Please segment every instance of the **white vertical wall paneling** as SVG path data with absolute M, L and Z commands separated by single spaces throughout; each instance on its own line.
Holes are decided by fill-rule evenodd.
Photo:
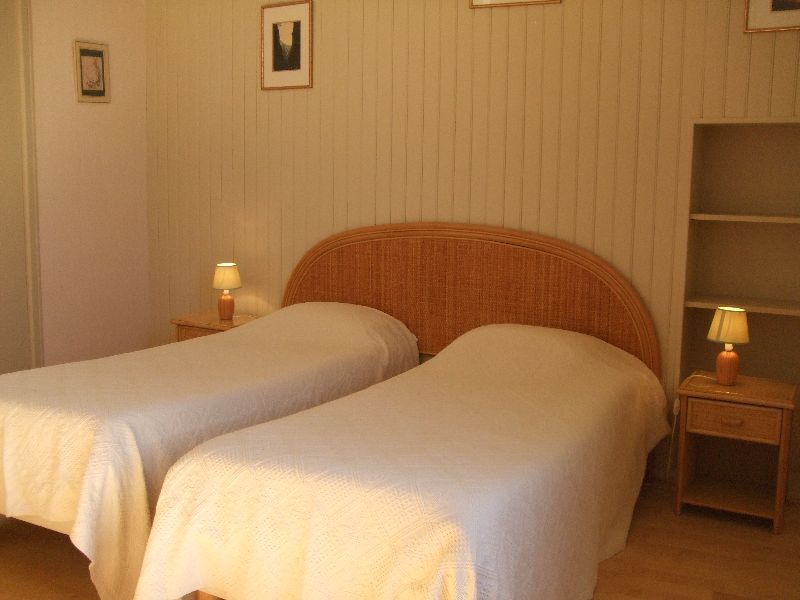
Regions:
M 725 114 L 725 96 L 726 90 L 725 81 L 728 41 L 728 26 L 730 22 L 731 7 L 729 3 L 716 0 L 706 0 L 706 21 L 704 57 L 705 67 L 703 82 L 704 98 L 703 118 L 719 118 Z
M 420 219 L 501 224 L 576 241 L 608 259 L 633 280 L 654 314 L 664 350 L 667 385 L 673 386 L 678 370 L 693 123 L 699 119 L 798 117 L 800 110 L 800 32 L 743 34 L 744 0 L 673 1 L 669 0 L 571 0 L 562 4 L 470 9 L 467 2 L 444 0 L 314 0 L 314 88 L 263 92 L 260 88 L 260 5 L 256 0 L 175 0 L 167 3 L 148 1 L 148 176 L 154 340 L 169 338 L 168 318 L 211 305 L 210 272 L 215 261 L 232 258 L 242 263 L 245 287 L 236 292 L 240 309 L 265 313 L 277 307 L 288 275 L 302 252 L 330 233 L 358 225 Z
M 688 222 L 690 208 L 688 200 L 690 196 L 694 121 L 703 115 L 703 75 L 706 8 L 702 2 L 686 2 L 683 25 L 680 94 L 680 134 L 678 142 L 678 164 L 674 230 L 672 266 L 672 285 L 669 316 L 670 327 L 668 332 L 660 331 L 660 340 L 664 355 L 663 360 L 665 381 L 674 381 L 679 377 L 681 353 L 683 302 L 685 289 L 684 272 L 681 250 L 687 248 L 688 228 L 679 225 Z
M 263 150 L 261 144 L 264 115 L 260 113 L 261 58 L 259 52 L 245 52 L 243 57 L 245 66 L 244 87 L 242 91 L 245 103 L 245 152 L 244 221 L 245 235 L 238 250 L 243 266 L 244 288 L 239 292 L 237 301 L 243 312 L 261 314 L 266 311 L 264 306 L 269 290 L 265 269 L 259 268 L 263 265 L 266 252 L 266 220 L 262 214 L 265 208 L 259 198 L 260 180 L 260 164 Z M 260 10 L 250 6 L 250 10 L 244 12 L 239 18 L 244 20 L 244 34 L 247 44 L 245 48 L 260 47 L 261 26 L 260 21 Z M 256 19 L 251 18 L 253 13 L 257 15 Z
M 500 196 L 503 200 L 502 226 L 518 229 L 522 227 L 522 182 L 524 163 L 524 130 L 526 114 L 525 87 L 526 83 L 527 23 L 525 19 L 519 17 L 516 12 L 508 11 L 508 37 L 506 48 L 508 59 L 508 74 L 506 84 L 505 146 L 504 177 Z
M 408 14 L 409 8 L 407 2 L 394 2 L 393 7 L 392 66 L 393 89 L 391 113 L 392 117 L 391 191 L 391 222 L 401 222 L 406 220 L 407 162 L 408 102 L 408 74 L 409 48 Z
M 622 36 L 623 7 L 622 0 L 603 0 L 601 30 L 602 34 L 601 47 L 598 138 L 597 185 L 595 215 L 594 251 L 607 260 L 611 259 L 614 247 L 615 189 L 618 166 L 617 155 L 619 127 L 620 80 Z M 631 131 L 627 130 L 623 134 L 630 135 Z M 630 170 L 631 164 L 624 167 Z M 617 267 L 623 270 L 617 262 Z
M 796 76 L 800 67 L 797 62 L 800 58 L 800 37 L 787 33 L 766 37 L 774 37 L 774 44 L 773 62 L 771 66 L 772 76 L 771 75 L 772 86 L 770 98 L 770 114 L 776 117 L 788 117 L 795 113 L 795 102 L 800 78 Z
M 208 181 L 210 209 L 210 216 L 212 227 L 210 242 L 213 263 L 231 259 L 230 234 L 222 224 L 225 217 L 225 207 L 222 201 L 223 195 L 222 159 L 224 134 L 223 129 L 224 110 L 223 95 L 224 80 L 223 73 L 229 71 L 229 63 L 230 57 L 225 54 L 222 39 L 224 35 L 220 28 L 222 23 L 227 20 L 224 3 L 207 5 L 206 17 L 209 23 L 207 43 L 210 57 L 204 76 L 209 81 L 207 110 L 205 127 L 209 137 L 209 158 Z M 183 310 L 192 310 L 191 306 Z
M 347 98 L 350 85 L 349 76 L 350 67 L 349 60 L 349 48 L 351 40 L 347 18 L 347 9 L 348 1 L 333 3 L 326 13 L 330 29 L 333 33 L 321 51 L 332 55 L 333 59 L 329 64 L 333 77 L 331 84 L 333 95 L 334 126 L 333 145 L 333 231 L 341 231 L 347 228 L 349 217 L 349 207 L 347 178 L 349 158 L 347 153 L 349 133 L 348 129 Z
M 426 46 L 425 25 L 425 0 L 409 0 L 406 4 L 408 10 L 407 23 L 408 36 L 407 99 L 407 127 L 405 152 L 406 156 L 406 200 L 405 221 L 417 221 L 421 219 L 422 209 L 422 176 L 424 109 L 424 98 L 423 94 L 425 70 L 424 66 Z
M 472 14 L 472 106 L 471 124 L 472 130 L 470 160 L 470 189 L 469 222 L 482 223 L 486 220 L 488 159 L 489 128 L 488 124 L 491 107 L 490 100 L 491 55 L 492 45 L 492 10 L 474 10 Z
M 347 31 L 347 57 L 348 67 L 346 125 L 347 153 L 348 158 L 347 167 L 347 228 L 354 228 L 364 224 L 361 218 L 362 213 L 363 181 L 361 176 L 362 162 L 362 143 L 364 83 L 364 0 L 349 0 L 346 6 L 339 7 L 347 18 L 343 25 Z M 298 249 L 297 257 L 302 256 L 302 249 Z
M 387 223 L 391 221 L 391 180 L 392 158 L 393 86 L 393 71 L 392 67 L 394 42 L 393 37 L 393 2 L 389 0 L 379 0 L 378 9 L 377 44 L 376 48 L 377 60 L 377 78 L 378 84 L 376 142 L 376 195 L 375 199 L 376 209 L 375 215 L 376 223 Z
M 725 95 L 724 116 L 741 118 L 745 116 L 746 112 L 748 89 L 748 75 L 750 67 L 750 47 L 753 35 L 742 35 L 742 18 L 745 8 L 745 0 L 731 0 L 731 9 L 729 13 L 729 23 L 727 45 L 727 62 L 725 72 Z
M 654 217 L 656 198 L 656 182 L 660 129 L 661 87 L 664 14 L 664 6 L 654 2 L 647 5 L 642 12 L 641 29 L 641 67 L 639 99 L 638 143 L 636 153 L 636 201 L 629 206 L 633 216 L 633 234 L 632 243 L 625 252 L 621 250 L 624 244 L 615 245 L 615 250 L 627 255 L 627 259 L 632 261 L 631 280 L 647 301 L 651 299 Z M 617 229 L 615 239 L 619 240 L 624 231 Z
M 360 222 L 364 225 L 375 225 L 376 186 L 378 78 L 377 48 L 381 41 L 377 34 L 378 16 L 378 3 L 374 1 L 363 2 L 363 38 L 362 42 L 363 56 L 362 70 L 363 74 L 361 98 L 361 147 L 360 152 L 361 170 L 360 174 L 361 196 Z
M 221 1 L 219 16 L 221 28 L 219 32 L 221 49 L 220 57 L 222 61 L 219 82 L 221 94 L 220 124 L 221 136 L 220 140 L 221 156 L 221 210 L 218 215 L 222 237 L 218 251 L 233 258 L 235 247 L 235 234 L 233 225 L 234 209 L 233 201 L 234 189 L 233 168 L 235 115 L 234 110 L 234 74 L 239 62 L 234 50 L 233 0 Z M 188 109 L 189 100 L 192 96 L 181 97 L 182 102 L 179 110 Z M 194 9 L 192 3 L 186 2 L 181 11 L 182 14 Z M 181 139 L 178 153 L 182 152 L 187 140 Z M 181 32 L 184 28 L 178 28 L 176 32 Z M 186 55 L 186 50 L 180 55 Z
M 321 21 L 318 28 L 321 32 L 321 45 L 315 54 L 324 62 L 321 68 L 315 70 L 323 79 L 318 89 L 325 99 L 325 110 L 322 115 L 322 128 L 326 132 L 322 141 L 324 154 L 323 158 L 324 172 L 322 198 L 325 198 L 323 226 L 323 236 L 336 232 L 336 199 L 335 186 L 336 160 L 336 136 L 341 134 L 336 122 L 341 120 L 341 116 L 336 110 L 335 97 L 338 90 L 337 81 L 340 77 L 340 69 L 336 66 L 341 63 L 340 51 L 342 40 L 336 17 L 338 6 L 329 2 L 321 5 L 318 17 Z
M 204 289 L 200 287 L 201 292 L 199 300 L 205 303 L 210 301 L 214 295 L 210 287 L 211 274 L 217 259 L 210 243 L 214 230 L 212 214 L 218 204 L 212 196 L 212 189 L 217 179 L 212 176 L 214 163 L 213 154 L 212 132 L 208 126 L 208 117 L 213 111 L 213 81 L 201 74 L 213 60 L 213 46 L 202 43 L 213 35 L 215 21 L 212 17 L 211 6 L 200 6 L 196 12 L 197 28 L 192 45 L 199 47 L 195 69 L 198 109 L 195 114 L 195 121 L 194 125 L 198 132 L 198 158 L 196 162 L 197 182 L 197 204 L 199 212 L 199 231 L 206 232 L 206 237 L 199 236 L 196 244 L 198 265 L 198 274 L 201 281 L 204 267 L 206 276 Z
M 297 140 L 292 139 L 296 110 L 296 102 L 288 99 L 287 94 L 280 92 L 281 116 L 279 127 L 279 136 L 280 144 L 278 152 L 279 157 L 277 163 L 279 167 L 278 185 L 281 216 L 281 280 L 285 281 L 291 271 L 293 265 L 294 233 L 294 219 L 297 208 L 294 196 L 294 164 L 297 147 Z M 339 204 L 347 208 L 346 200 Z
M 453 221 L 453 205 L 454 185 L 453 176 L 455 168 L 455 130 L 457 87 L 456 75 L 458 66 L 457 43 L 457 30 L 458 4 L 446 0 L 441 0 L 440 9 L 440 49 L 438 78 L 439 94 L 438 121 L 439 125 L 437 163 L 437 220 L 446 221 Z
M 580 85 L 577 168 L 575 231 L 575 242 L 584 247 L 594 248 L 594 240 L 596 188 L 600 79 L 602 2 L 584 1 L 582 9 L 580 71 Z
M 280 296 L 276 282 L 282 280 L 283 218 L 283 210 L 280 191 L 281 181 L 281 171 L 280 167 L 282 146 L 281 133 L 282 111 L 281 96 L 284 92 L 275 91 L 267 94 L 266 112 L 267 128 L 267 140 L 264 166 L 266 178 L 265 187 L 263 191 L 267 211 L 268 271 L 268 279 L 271 292 L 266 303 L 271 306 L 278 306 Z M 330 217 L 329 210 L 325 210 L 325 215 Z M 325 198 L 331 198 L 328 194 Z
M 294 215 L 293 253 L 287 268 L 289 274 L 298 260 L 308 248 L 308 241 L 306 225 L 310 198 L 308 181 L 305 175 L 309 169 L 306 160 L 308 153 L 308 116 L 307 107 L 310 95 L 304 94 L 297 102 L 292 134 L 295 147 L 292 179 L 294 184 L 292 197 L 295 208 Z M 351 212 L 360 224 L 361 204 L 361 198 L 360 194 L 353 199 Z M 358 146 L 360 154 L 360 136 L 352 143 Z M 353 175 L 360 182 L 360 172 Z M 357 161 L 355 168 L 360 170 L 360 161 Z
M 239 59 L 233 62 L 231 96 L 233 126 L 232 135 L 233 139 L 231 168 L 232 184 L 231 204 L 233 233 L 231 259 L 240 262 L 248 244 L 245 232 L 245 223 L 244 206 L 246 153 L 245 148 L 246 130 L 245 91 L 246 74 L 248 63 L 246 59 L 247 48 L 252 47 L 251 38 L 247 34 L 248 26 L 246 16 L 249 7 L 248 3 L 234 2 L 231 6 L 231 20 L 233 32 L 232 54 Z M 246 262 L 244 266 L 249 266 Z
M 544 46 L 542 87 L 544 91 L 542 98 L 542 155 L 540 180 L 539 231 L 548 235 L 555 235 L 557 230 L 558 206 L 559 150 L 562 123 L 560 117 L 562 94 L 562 78 L 563 12 L 562 5 L 557 5 L 560 10 L 544 10 L 544 30 L 543 34 Z
M 170 281 L 172 297 L 183 299 L 182 305 L 192 304 L 193 299 L 185 300 L 186 296 L 195 297 L 198 293 L 196 282 L 197 274 L 192 273 L 187 260 L 188 246 L 185 236 L 191 235 L 193 203 L 189 203 L 186 191 L 186 180 L 192 176 L 186 170 L 183 146 L 192 143 L 186 136 L 185 120 L 180 101 L 185 91 L 186 76 L 181 74 L 177 64 L 173 63 L 169 67 L 170 103 L 168 114 L 168 159 L 169 187 L 171 215 L 168 224 L 170 255 L 175 258 Z M 175 32 L 172 40 L 173 52 L 176 56 L 185 54 L 185 28 Z M 172 12 L 182 12 L 182 7 L 173 5 Z M 180 214 L 181 218 L 172 218 L 175 213 Z M 191 61 L 182 67 L 188 69 Z
M 270 204 L 265 193 L 270 184 L 270 174 L 266 164 L 269 159 L 269 116 L 266 107 L 268 102 L 263 98 L 258 98 L 255 128 L 258 136 L 256 155 L 254 159 L 256 166 L 256 208 L 253 215 L 257 219 L 256 238 L 254 242 L 254 261 L 261 260 L 262 269 L 248 269 L 246 286 L 237 295 L 255 296 L 251 304 L 252 311 L 258 314 L 268 312 L 275 299 L 275 287 L 273 281 L 275 258 L 270 256 L 273 245 L 271 234 Z M 260 89 L 260 75 L 258 85 Z
M 440 95 L 439 77 L 442 70 L 441 57 L 441 21 L 441 1 L 426 1 L 421 16 L 423 20 L 424 52 L 422 69 L 423 75 L 422 92 L 423 96 L 422 123 L 422 140 L 421 147 L 417 149 L 420 163 L 421 179 L 421 219 L 425 221 L 433 221 L 437 219 L 438 203 L 438 191 Z
M 472 125 L 473 114 L 472 105 L 472 87 L 473 83 L 472 70 L 473 47 L 472 38 L 472 27 L 473 11 L 457 9 L 456 98 L 455 125 L 455 151 L 453 177 L 453 204 L 452 217 L 455 222 L 468 222 L 470 214 L 471 177 Z
M 561 92 L 559 145 L 557 194 L 556 235 L 560 238 L 575 242 L 577 200 L 577 179 L 578 133 L 581 116 L 580 111 L 581 77 L 582 13 L 584 1 L 565 4 L 563 9 L 561 64 Z
M 543 84 L 544 10 L 541 6 L 527 11 L 525 51 L 525 115 L 523 144 L 522 219 L 522 228 L 534 231 L 539 231 L 540 213 L 542 149 L 542 129 L 543 109 L 542 104 Z
M 497 226 L 502 225 L 504 205 L 506 200 L 504 193 L 508 146 L 507 142 L 508 134 L 506 126 L 508 112 L 509 42 L 509 18 L 510 8 L 502 11 L 487 11 L 491 18 L 490 41 L 488 50 L 489 62 L 488 102 L 486 151 L 485 206 L 482 222 Z
M 250 158 L 253 165 L 255 191 L 253 201 L 256 205 L 248 212 L 255 220 L 255 238 L 252 242 L 253 254 L 248 263 L 255 266 L 260 259 L 262 268 L 246 269 L 242 274 L 244 287 L 236 293 L 236 302 L 242 312 L 252 312 L 262 314 L 268 311 L 274 298 L 274 287 L 271 282 L 274 260 L 269 257 L 273 242 L 270 236 L 270 222 L 269 203 L 266 192 L 269 188 L 271 175 L 268 168 L 270 146 L 272 141 L 270 136 L 268 104 L 270 98 L 260 90 L 261 82 L 261 59 L 259 50 L 257 61 L 257 70 L 254 89 L 249 92 L 255 95 L 255 111 L 250 125 L 255 132 L 256 139 L 254 153 Z M 261 33 L 260 12 L 258 12 L 256 34 L 259 46 Z
M 770 111 L 772 82 L 773 71 L 771 67 L 774 61 L 775 36 L 758 34 L 751 36 L 751 53 L 749 65 L 746 116 L 756 118 L 762 118 L 768 116 Z
M 683 48 L 685 2 L 670 2 L 665 4 L 662 29 L 664 40 L 680 40 L 681 43 L 665 45 L 662 52 L 661 63 L 659 123 L 656 178 L 654 200 L 654 214 L 652 236 L 649 304 L 652 308 L 658 331 L 662 332 L 662 339 L 669 340 L 671 327 L 670 310 L 674 281 L 669 277 L 665 277 L 664 273 L 672 273 L 675 253 L 678 249 L 674 245 L 677 228 L 685 229 L 686 220 L 677 221 L 676 215 L 678 202 L 677 192 L 681 122 L 681 108 Z M 666 365 L 665 376 L 671 378 L 673 374 L 672 365 Z M 663 247 L 668 251 L 656 251 Z
M 635 226 L 641 227 L 642 220 L 636 221 L 636 202 L 639 195 L 648 196 L 648 190 L 640 190 L 637 186 L 647 183 L 638 177 L 642 160 L 652 161 L 653 157 L 648 152 L 653 146 L 640 146 L 648 140 L 646 124 L 641 123 L 644 114 L 651 120 L 656 116 L 654 112 L 639 111 L 643 93 L 645 105 L 649 96 L 651 104 L 659 92 L 654 83 L 658 71 L 652 72 L 655 53 L 646 53 L 642 41 L 655 32 L 643 30 L 646 11 L 656 18 L 659 11 L 648 8 L 641 2 L 626 2 L 622 5 L 627 8 L 621 14 L 621 28 L 617 118 L 616 163 L 614 190 L 613 228 L 611 234 L 613 248 L 610 256 L 619 269 L 629 277 L 635 272 L 633 261 L 637 230 Z M 649 68 L 651 72 L 645 74 L 643 79 L 641 74 Z M 648 22 L 655 24 L 656 20 L 652 18 Z

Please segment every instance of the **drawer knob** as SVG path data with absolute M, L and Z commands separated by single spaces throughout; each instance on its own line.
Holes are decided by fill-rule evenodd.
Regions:
M 721 420 L 721 424 L 729 426 L 740 426 L 744 423 L 743 419 L 739 418 L 733 418 L 723 417 Z

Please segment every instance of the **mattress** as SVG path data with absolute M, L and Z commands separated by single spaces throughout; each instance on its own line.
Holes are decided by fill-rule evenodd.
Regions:
M 416 340 L 401 322 L 372 308 L 332 303 L 305 303 L 285 308 L 227 332 L 108 358 L 36 369 L 0 376 L 0 512 L 68 534 L 75 546 L 91 559 L 90 575 L 102 599 L 123 600 L 133 595 L 156 501 L 167 471 L 174 462 L 194 446 L 217 435 L 276 418 L 323 403 L 401 372 L 418 363 Z
M 399 376 L 312 410 L 211 440 L 190 452 L 170 470 L 161 496 L 136 596 L 138 600 L 176 598 L 198 589 L 232 600 L 345 598 L 352 599 L 575 599 L 592 597 L 598 562 L 623 548 L 650 449 L 668 432 L 664 393 L 656 377 L 638 359 L 595 338 L 573 332 L 519 325 L 492 325 L 468 332 L 431 360 Z

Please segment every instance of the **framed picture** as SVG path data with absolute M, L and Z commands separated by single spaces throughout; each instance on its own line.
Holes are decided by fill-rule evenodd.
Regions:
M 77 98 L 79 102 L 110 102 L 109 71 L 109 50 L 107 44 L 103 44 L 75 41 L 74 46 L 75 72 L 77 91 Z
M 758 32 L 792 30 L 800 30 L 800 0 L 746 0 L 745 21 L 745 32 Z
M 470 0 L 470 7 L 473 8 L 489 7 L 508 6 L 526 5 L 549 4 L 561 3 L 561 0 Z
M 312 7 L 312 0 L 298 0 L 262 6 L 261 28 L 262 80 L 261 88 L 265 90 L 312 87 L 313 44 Z

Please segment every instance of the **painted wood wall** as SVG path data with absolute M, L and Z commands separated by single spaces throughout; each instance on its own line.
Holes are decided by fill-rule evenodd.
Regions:
M 284 285 L 294 264 L 309 246 L 331 233 L 362 225 L 423 219 L 493 224 L 554 235 L 592 249 L 629 276 L 653 312 L 664 351 L 665 380 L 670 391 L 678 378 L 693 123 L 698 120 L 779 120 L 800 117 L 800 32 L 743 34 L 745 0 L 563 0 L 562 4 L 470 10 L 468 0 L 314 0 L 314 88 L 304 90 L 260 91 L 260 0 L 148 0 L 148 170 L 153 342 L 168 341 L 170 317 L 214 306 L 215 292 L 210 289 L 213 264 L 226 259 L 239 262 L 245 287 L 235 293 L 239 312 L 267 313 L 279 306 Z

